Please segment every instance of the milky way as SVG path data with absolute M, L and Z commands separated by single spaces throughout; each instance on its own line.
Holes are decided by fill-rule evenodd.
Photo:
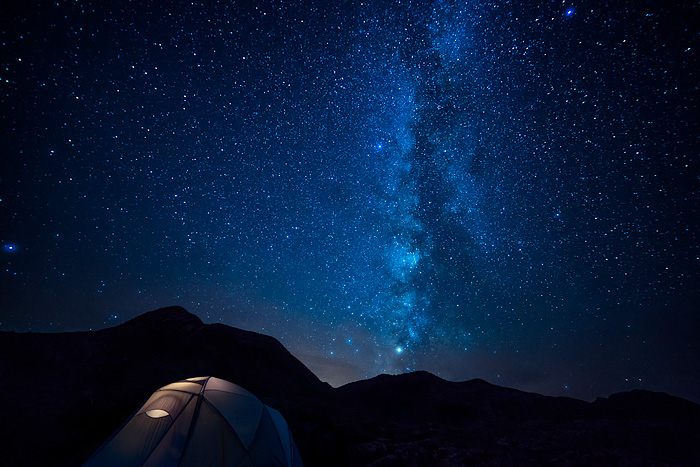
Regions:
M 375 375 L 425 369 L 452 380 L 478 378 L 521 389 L 586 398 L 637 387 L 667 391 L 700 401 L 698 213 L 698 6 L 690 4 L 624 2 L 614 7 L 598 2 L 433 2 L 160 2 L 156 5 L 77 2 L 3 6 L 0 93 L 3 154 L 0 169 L 3 273 L 0 330 L 64 331 L 111 326 L 156 307 L 180 304 L 207 322 L 219 322 L 274 335 L 323 379 L 338 384 Z

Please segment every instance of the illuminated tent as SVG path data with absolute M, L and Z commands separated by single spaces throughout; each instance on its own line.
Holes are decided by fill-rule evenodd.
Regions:
M 93 454 L 84 466 L 303 466 L 300 457 L 285 419 L 278 411 L 265 405 L 251 393 L 239 386 L 214 377 L 199 377 L 180 381 L 163 387 L 155 392 L 121 428 Z

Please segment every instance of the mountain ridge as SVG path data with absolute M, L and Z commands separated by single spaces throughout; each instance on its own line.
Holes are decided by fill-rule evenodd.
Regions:
M 0 332 L 0 373 L 13 377 L 0 379 L 0 411 L 16 423 L 0 426 L 0 439 L 7 440 L 6 460 L 13 465 L 73 465 L 83 462 L 155 389 L 186 377 L 212 375 L 237 383 L 257 395 L 263 402 L 280 410 L 289 422 L 306 465 L 476 465 L 492 463 L 534 465 L 545 463 L 576 465 L 613 461 L 663 465 L 693 465 L 700 457 L 700 405 L 668 394 L 638 390 L 619 393 L 591 402 L 570 398 L 547 396 L 498 386 L 479 379 L 453 383 L 425 371 L 396 375 L 381 375 L 334 388 L 321 381 L 273 337 L 220 324 L 206 324 L 179 306 L 150 311 L 115 327 L 94 331 L 52 334 Z M 31 442 L 38 437 L 44 441 L 37 447 Z

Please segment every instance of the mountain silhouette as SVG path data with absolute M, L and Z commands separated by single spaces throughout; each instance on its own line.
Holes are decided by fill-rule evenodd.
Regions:
M 273 337 L 218 324 L 207 324 L 178 306 L 151 311 L 116 327 L 95 331 L 48 334 L 0 332 L 0 407 L 4 465 L 39 465 L 62 466 L 81 465 L 157 388 L 188 377 L 213 375 L 244 387 L 286 416 L 306 466 L 353 466 L 566 465 L 700 465 L 700 405 L 663 393 L 635 390 L 588 402 L 564 397 L 552 397 L 496 386 L 479 379 L 451 383 L 425 371 L 393 376 L 384 375 L 334 388 L 321 381 Z

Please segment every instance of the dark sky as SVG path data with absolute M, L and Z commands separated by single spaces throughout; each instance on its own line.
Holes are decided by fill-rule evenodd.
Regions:
M 105 328 L 161 306 L 181 305 L 204 319 L 273 335 L 322 378 L 335 385 L 380 374 L 425 369 L 450 380 L 482 379 L 519 389 L 588 399 L 634 388 L 665 391 L 700 402 L 699 94 L 700 8 L 696 2 L 588 1 L 491 2 L 443 1 L 171 1 L 60 1 L 4 3 L 0 15 L 0 243 L 2 247 L 0 330 L 53 332 Z

